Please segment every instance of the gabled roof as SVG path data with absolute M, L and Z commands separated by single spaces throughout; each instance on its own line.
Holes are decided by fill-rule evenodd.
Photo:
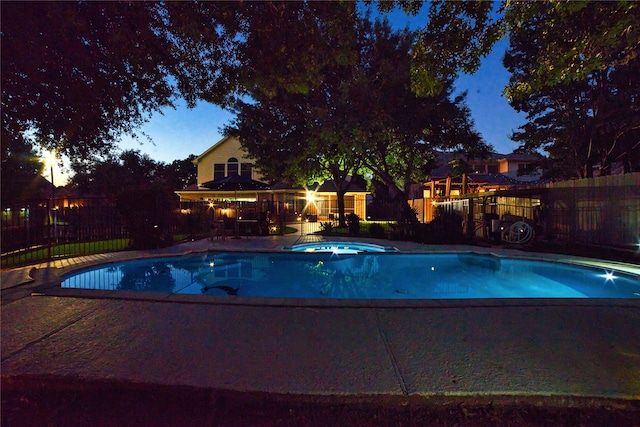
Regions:
M 328 180 L 319 185 L 316 181 L 311 187 L 310 185 L 309 190 L 318 192 L 323 193 L 333 193 L 337 192 L 337 186 L 333 180 Z M 342 187 L 345 189 L 348 183 L 349 185 L 347 192 L 367 192 L 366 187 L 356 180 L 353 180 L 349 183 L 343 181 Z
M 324 193 L 333 193 L 337 192 L 337 188 L 333 180 L 326 180 L 320 185 L 317 181 L 307 187 L 306 190 Z M 351 181 L 351 183 L 347 191 L 350 193 L 353 192 L 368 192 L 366 189 L 366 182 L 356 179 Z M 304 186 L 293 186 L 287 183 L 281 182 L 277 182 L 269 187 L 273 190 L 286 190 L 290 189 L 297 190 L 304 190 Z M 343 187 L 347 184 L 345 181 Z
M 212 152 L 219 148 L 229 141 L 230 140 L 235 139 L 234 137 L 229 135 L 230 136 L 226 136 L 214 144 L 208 149 L 203 153 L 195 158 L 193 162 L 196 164 L 200 161 L 200 159 L 208 155 Z
M 498 157 L 498 160 L 517 161 L 537 161 L 542 159 L 542 155 L 535 153 L 518 153 L 514 152 L 509 154 Z
M 503 154 L 495 152 L 490 153 L 488 158 L 482 159 L 475 159 L 471 160 L 465 159 L 464 155 L 460 156 L 467 162 L 477 164 L 483 164 L 496 163 L 504 160 L 513 162 L 518 161 L 524 161 L 531 162 L 541 160 L 542 156 L 535 153 L 517 153 Z M 433 179 L 437 179 L 443 177 L 450 175 L 450 168 L 449 163 L 457 157 L 456 153 L 446 152 L 436 152 L 436 162 L 437 166 L 432 170 L 430 174 Z
M 512 186 L 517 185 L 531 185 L 531 182 L 518 180 L 507 176 L 502 174 L 490 174 L 472 173 L 467 175 L 468 182 L 489 185 L 508 185 Z

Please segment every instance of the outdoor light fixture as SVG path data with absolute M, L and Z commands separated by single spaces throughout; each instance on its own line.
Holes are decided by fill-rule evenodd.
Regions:
M 314 203 L 315 201 L 315 193 L 311 191 L 307 191 L 306 196 L 306 201 L 309 203 Z

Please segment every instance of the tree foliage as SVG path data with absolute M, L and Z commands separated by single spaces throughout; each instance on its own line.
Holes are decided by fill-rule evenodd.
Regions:
M 174 191 L 179 188 L 183 188 L 196 180 L 196 167 L 193 161 L 195 155 L 183 160 L 177 160 L 168 165 L 164 163 L 154 161 L 150 157 L 135 150 L 127 150 L 118 155 L 112 154 L 101 161 L 83 162 L 74 162 L 72 166 L 75 172 L 69 187 L 82 196 L 94 195 L 115 199 L 117 208 L 122 215 L 132 240 L 132 248 L 153 248 L 171 243 L 170 226 L 176 222 L 176 212 L 179 200 Z
M 1 172 L 0 183 L 1 187 L 0 191 L 2 204 L 3 208 L 28 199 L 44 196 L 40 191 L 40 185 L 43 179 L 40 175 L 43 169 L 44 165 L 31 145 L 27 142 L 16 143 L 15 141 L 7 140 L 2 142 L 2 149 Z
M 321 83 L 303 93 L 292 93 L 283 89 L 271 95 L 259 89 L 251 93 L 251 101 L 239 101 L 236 106 L 236 118 L 226 131 L 238 137 L 260 170 L 273 180 L 283 177 L 293 183 L 305 183 L 318 178 L 332 179 L 338 188 L 338 207 L 342 210 L 341 197 L 349 188 L 349 177 L 368 170 L 391 188 L 400 199 L 406 196 L 405 188 L 411 183 L 425 179 L 433 163 L 435 149 L 459 149 L 483 151 L 487 148 L 473 129 L 468 110 L 464 104 L 464 95 L 452 100 L 452 80 L 440 83 L 447 89 L 434 96 L 420 97 L 411 91 L 411 50 L 414 34 L 408 31 L 393 32 L 387 21 L 373 23 L 363 18 L 354 27 L 353 63 L 333 64 L 322 68 L 323 77 Z M 322 47 L 330 51 L 333 39 L 326 38 Z
M 171 104 L 172 89 L 167 80 L 168 72 L 164 59 L 168 46 L 166 42 L 157 36 L 153 25 L 156 20 L 153 5 L 121 2 L 2 2 L 2 103 L 3 141 L 18 140 L 23 134 L 32 142 L 46 149 L 56 151 L 74 158 L 84 158 L 103 153 L 110 148 L 122 132 L 130 133 L 154 111 Z
M 355 10 L 352 4 L 309 3 L 281 3 L 283 16 L 296 16 L 296 25 L 300 25 L 296 32 L 295 40 L 281 40 L 283 47 L 281 54 L 275 57 L 275 62 L 288 58 L 289 52 L 305 51 L 308 56 L 306 80 L 291 79 L 287 82 L 279 83 L 271 76 L 264 75 L 267 80 L 258 79 L 255 85 L 246 85 L 250 100 L 239 99 L 234 108 L 236 118 L 225 131 L 238 137 L 265 176 L 273 180 L 284 180 L 292 184 L 310 185 L 314 180 L 333 179 L 338 189 L 339 211 L 344 212 L 343 196 L 349 185 L 348 177 L 357 173 L 359 161 L 350 153 L 343 140 L 348 114 L 343 103 L 342 91 L 357 57 L 356 43 Z M 263 58 L 263 53 L 255 53 L 255 61 L 249 60 L 249 70 L 260 65 L 263 60 L 274 61 L 274 58 Z M 258 40 L 249 38 L 247 45 L 260 52 L 264 50 Z M 283 74 L 274 78 L 278 79 L 289 75 L 289 71 L 281 70 Z M 291 61 L 286 61 L 286 68 L 292 67 Z
M 631 2 L 538 2 L 513 4 L 507 10 L 505 17 L 510 29 L 510 47 L 503 62 L 512 74 L 505 93 L 515 110 L 527 112 L 528 122 L 512 137 L 525 148 L 533 150 L 543 148 L 550 154 L 549 173 L 562 178 L 574 176 L 591 177 L 595 165 L 603 175 L 610 173 L 613 164 L 621 162 L 626 172 L 640 169 L 640 108 L 637 101 L 640 94 L 640 6 Z
M 450 79 L 455 79 L 460 72 L 472 74 L 479 68 L 482 58 L 489 54 L 494 45 L 504 34 L 504 23 L 494 8 L 494 2 L 486 1 L 457 1 L 436 0 L 427 2 L 428 8 L 426 22 L 418 34 L 412 49 L 413 60 L 411 66 L 412 90 L 419 95 L 435 95 L 447 88 L 443 83 Z M 403 9 L 406 13 L 415 15 L 423 8 L 425 1 L 394 0 L 376 3 L 380 12 L 388 12 L 397 7 Z
M 68 156 L 73 160 L 103 156 L 113 149 L 122 134 L 133 134 L 155 112 L 172 105 L 175 96 L 183 96 L 191 107 L 200 99 L 225 106 L 248 89 L 259 87 L 269 93 L 282 86 L 293 92 L 303 92 L 318 83 L 318 70 L 327 63 L 345 61 L 339 44 L 324 55 L 316 55 L 314 40 L 325 35 L 335 36 L 343 30 L 337 25 L 317 29 L 327 34 L 307 33 L 309 21 L 318 17 L 328 22 L 344 14 L 355 14 L 355 5 L 347 2 L 335 6 L 324 3 L 238 2 L 12 2 L 2 2 L 2 138 L 16 140 L 25 135 L 33 144 Z
M 370 35 L 363 38 L 363 52 L 352 82 L 348 85 L 356 123 L 352 125 L 353 143 L 365 166 L 379 179 L 384 182 L 397 197 L 406 198 L 409 185 L 416 182 L 423 182 L 435 165 L 435 150 L 462 151 L 471 156 L 486 154 L 489 148 L 474 129 L 469 110 L 464 102 L 465 94 L 453 98 L 453 78 L 442 79 L 439 84 L 444 89 L 431 96 L 420 96 L 413 91 L 411 74 L 413 34 L 407 31 L 393 32 L 386 22 L 377 21 L 373 24 L 366 22 Z
M 74 162 L 71 166 L 75 173 L 69 185 L 71 189 L 81 194 L 87 194 L 110 197 L 117 197 L 121 191 L 138 188 L 153 184 L 159 187 L 165 187 L 169 192 L 186 187 L 197 179 L 197 170 L 193 161 L 194 155 L 182 160 L 177 160 L 169 164 L 154 161 L 147 155 L 135 150 L 126 150 L 118 155 L 110 154 L 100 161 L 82 162 Z M 174 196 L 175 200 L 171 205 L 176 205 L 178 198 Z

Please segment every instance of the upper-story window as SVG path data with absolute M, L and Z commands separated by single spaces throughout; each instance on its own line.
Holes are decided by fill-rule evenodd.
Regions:
M 214 165 L 214 174 L 213 178 L 214 180 L 224 178 L 225 176 L 225 164 L 223 163 L 217 163 L 215 164 Z
M 486 167 L 488 167 L 484 164 L 473 164 L 472 166 L 471 164 L 472 172 L 475 173 L 486 173 Z
M 488 172 L 488 173 L 492 174 L 496 174 L 499 173 L 499 169 L 498 165 L 491 164 L 487 166 Z
M 241 176 L 247 178 L 251 179 L 252 177 L 252 164 L 250 163 L 241 163 Z
M 248 178 L 252 178 L 252 163 L 240 163 L 236 157 L 232 157 L 227 160 L 227 163 L 215 163 L 214 165 L 213 178 L 214 180 L 223 178 L 229 176 L 236 175 L 240 175 Z
M 227 176 L 238 175 L 239 175 L 239 163 L 237 158 L 232 157 L 228 159 L 227 164 Z
M 528 163 L 518 163 L 517 167 L 519 175 L 520 174 L 527 175 L 531 173 L 530 166 Z

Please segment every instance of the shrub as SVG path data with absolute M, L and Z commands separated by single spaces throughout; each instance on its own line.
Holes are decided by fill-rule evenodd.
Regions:
M 381 224 L 375 223 L 373 223 L 369 225 L 369 233 L 372 238 L 374 238 L 381 239 L 386 237 L 384 228 Z
M 320 233 L 323 234 L 329 234 L 333 232 L 334 228 L 333 224 L 329 221 L 325 222 L 320 222 Z
M 173 242 L 169 230 L 171 224 L 174 220 L 174 213 L 171 208 L 172 195 L 170 191 L 155 185 L 149 185 L 138 188 L 126 188 L 119 193 L 116 201 L 118 210 L 129 233 L 132 249 L 148 249 L 168 246 Z
M 422 234 L 421 239 L 423 243 L 454 244 L 460 243 L 464 241 L 463 230 L 463 217 L 457 212 L 439 212 L 437 216 L 429 223 L 424 225 L 421 234 Z
M 359 235 L 360 227 L 360 219 L 357 214 L 353 213 L 346 215 L 347 227 L 348 227 L 349 235 L 351 235 L 355 236 Z

